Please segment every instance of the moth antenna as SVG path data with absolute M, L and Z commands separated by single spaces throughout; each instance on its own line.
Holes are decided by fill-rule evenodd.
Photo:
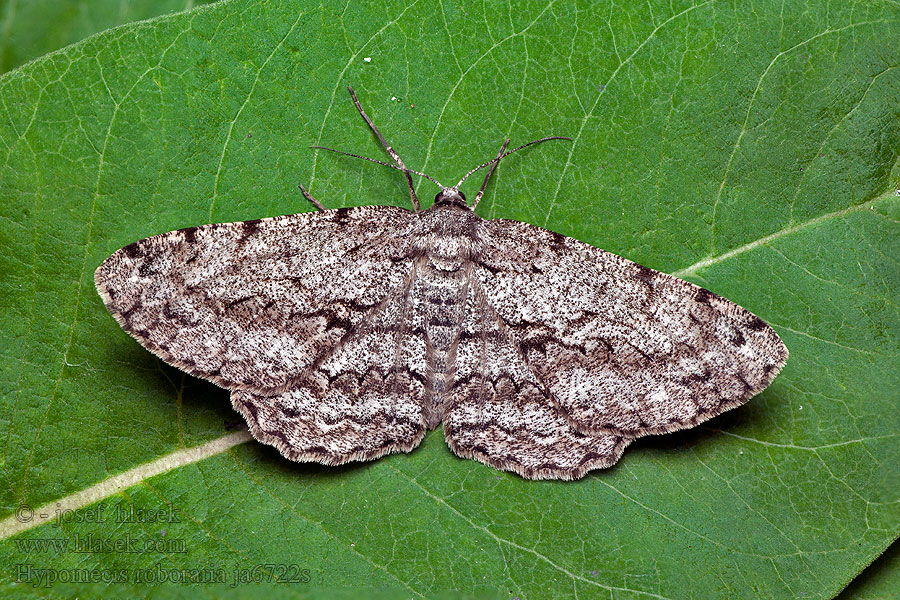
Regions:
M 502 154 L 493 159 L 474 168 L 467 173 L 455 186 L 457 188 L 471 175 L 479 170 L 488 166 L 499 162 L 503 158 L 513 153 L 532 145 L 551 140 L 557 140 L 555 139 L 572 141 L 572 138 L 561 136 L 549 136 L 529 142 Z
M 311 149 L 319 149 L 372 162 L 401 171 L 408 174 L 409 173 L 421 176 L 431 181 L 442 189 L 446 188 L 442 184 L 432 177 L 426 174 L 406 168 L 402 168 L 396 165 L 385 162 L 375 159 L 347 152 L 341 151 L 326 147 L 318 146 L 310 146 Z
M 400 168 L 404 173 L 407 182 L 412 204 L 416 212 L 420 212 L 421 208 L 409 171 L 397 152 L 389 145 L 372 120 L 365 112 L 354 91 L 352 86 L 348 86 L 349 93 L 357 109 L 361 116 L 370 128 L 376 135 L 386 151 Z
M 486 173 L 483 183 L 479 191 L 475 197 L 471 207 L 473 211 L 474 211 L 482 198 L 488 182 L 494 171 L 498 163 L 499 162 L 493 162 L 493 163 Z M 507 137 L 498 153 L 498 158 L 502 156 L 510 141 Z

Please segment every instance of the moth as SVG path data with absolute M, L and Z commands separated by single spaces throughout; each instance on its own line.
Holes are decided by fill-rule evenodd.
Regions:
M 229 390 L 232 403 L 258 441 L 276 447 L 287 459 L 337 465 L 412 450 L 440 423 L 452 452 L 531 479 L 578 479 L 591 470 L 612 466 L 632 439 L 691 427 L 742 404 L 768 386 L 787 361 L 788 350 L 770 326 L 745 309 L 705 289 L 552 231 L 509 219 L 482 219 L 474 211 L 498 162 L 506 156 L 507 139 L 496 158 L 470 171 L 457 185 L 446 187 L 427 175 L 408 169 L 362 108 L 351 87 L 350 96 L 394 163 L 375 161 L 405 173 L 413 210 L 386 205 L 327 210 L 300 185 L 318 211 L 239 222 L 191 227 L 143 239 L 118 250 L 97 268 L 94 279 L 101 298 L 124 330 L 165 362 Z M 425 176 L 440 187 L 431 207 L 422 210 L 410 175 Z M 470 206 L 459 187 L 470 174 L 487 167 L 484 182 Z

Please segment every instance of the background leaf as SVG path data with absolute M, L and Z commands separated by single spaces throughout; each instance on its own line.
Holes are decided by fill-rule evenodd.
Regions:
M 194 595 L 192 581 L 228 576 L 209 593 L 226 596 L 234 573 L 273 577 L 283 565 L 299 565 L 309 580 L 275 585 L 274 590 L 300 597 L 360 586 L 405 596 L 431 596 L 452 588 L 503 597 L 829 597 L 836 593 L 900 534 L 900 478 L 898 474 L 900 315 L 900 162 L 900 49 L 889 41 L 900 24 L 900 8 L 889 2 L 793 5 L 651 2 L 636 8 L 552 3 L 472 6 L 423 1 L 352 4 L 340 11 L 311 3 L 231 1 L 113 30 L 44 58 L 0 78 L 0 273 L 0 380 L 2 436 L 0 590 L 21 595 L 97 595 L 106 589 L 90 577 L 125 578 L 122 594 Z M 638 441 L 615 467 L 574 483 L 531 482 L 453 457 L 436 431 L 414 453 L 341 469 L 292 464 L 229 428 L 237 420 L 225 392 L 161 364 L 118 328 L 93 290 L 92 271 L 110 252 L 141 237 L 191 225 L 305 211 L 296 183 L 303 182 L 328 206 L 407 203 L 402 178 L 386 168 L 307 150 L 312 143 L 378 156 L 380 150 L 345 94 L 351 84 L 406 163 L 447 181 L 493 155 L 505 136 L 520 143 L 542 135 L 571 135 L 575 143 L 547 144 L 504 161 L 479 212 L 547 227 L 694 281 L 739 303 L 773 324 L 792 353 L 786 369 L 764 395 L 697 430 Z M 55 522 L 22 531 L 27 509 L 85 506 Z M 238 592 L 272 591 L 241 585 Z
M 890 600 L 895 597 L 900 586 L 900 545 L 896 542 L 886 551 L 869 567 L 844 589 L 838 598 L 842 600 Z
M 42 55 L 114 26 L 177 11 L 183 11 L 210 2 L 210 0 L 81 0 L 77 1 L 41 0 L 31 0 L 24 2 L 17 0 L 0 0 L 0 73 L 8 71 Z

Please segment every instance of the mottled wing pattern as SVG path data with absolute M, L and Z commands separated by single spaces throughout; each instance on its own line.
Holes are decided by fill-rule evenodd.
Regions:
M 403 285 L 366 316 L 337 347 L 317 360 L 306 376 L 290 381 L 280 393 L 269 395 L 240 390 L 232 393 L 232 405 L 245 417 L 255 438 L 276 447 L 287 458 L 297 461 L 312 461 L 333 465 L 355 460 L 370 460 L 392 452 L 407 452 L 420 443 L 426 431 L 422 410 L 425 372 L 425 344 L 420 324 L 421 316 L 409 312 L 411 276 Z
M 553 400 L 574 427 L 586 434 L 613 433 L 631 438 L 690 427 L 741 404 L 766 387 L 786 362 L 788 351 L 775 332 L 759 318 L 735 304 L 693 284 L 653 270 L 568 237 L 520 222 L 498 219 L 485 222 L 482 236 L 486 247 L 475 270 L 488 302 L 496 309 L 532 373 L 550 391 Z
M 237 223 L 208 225 L 175 231 L 138 241 L 114 253 L 96 269 L 96 286 L 111 313 L 128 333 L 166 362 L 231 390 L 240 389 L 266 393 L 302 375 L 391 293 L 402 286 L 410 271 L 410 261 L 406 259 L 408 234 L 416 216 L 403 208 L 369 206 L 298 214 Z
M 456 379 L 451 402 L 444 415 L 444 433 L 449 446 L 458 456 L 475 459 L 497 468 L 515 472 L 530 479 L 578 479 L 591 469 L 609 467 L 617 461 L 628 442 L 624 437 L 608 434 L 586 435 L 571 427 L 561 410 L 554 405 L 510 338 L 510 333 L 488 301 L 477 279 L 470 284 L 465 315 L 456 352 Z

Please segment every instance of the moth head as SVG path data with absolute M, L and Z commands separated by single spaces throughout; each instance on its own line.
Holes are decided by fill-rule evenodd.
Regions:
M 435 196 L 434 205 L 445 205 L 455 206 L 463 208 L 469 208 L 469 207 L 464 194 L 456 187 L 445 187 Z

